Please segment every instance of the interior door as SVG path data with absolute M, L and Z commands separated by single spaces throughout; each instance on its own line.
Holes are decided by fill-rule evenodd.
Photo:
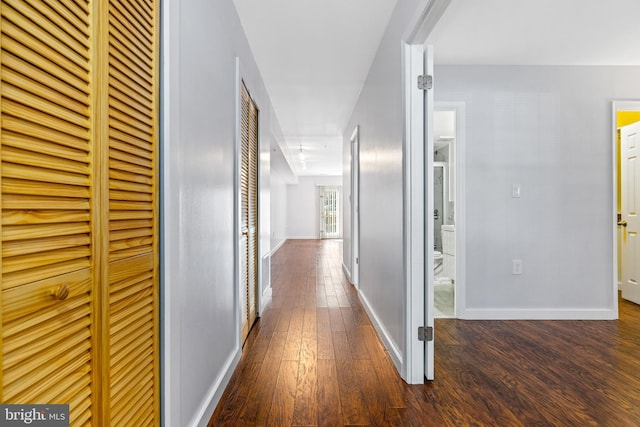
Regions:
M 240 246 L 240 279 L 241 341 L 245 341 L 253 324 L 257 318 L 258 250 L 258 196 L 258 165 L 257 161 L 258 153 L 258 110 L 245 86 L 241 87 L 241 111 L 240 144 L 241 148 L 240 163 L 240 229 L 241 233 Z
M 434 96 L 432 87 L 427 85 L 428 89 L 424 91 L 424 118 L 425 160 L 424 171 L 425 181 L 424 185 L 425 193 L 426 238 L 425 265 L 426 270 L 425 279 L 425 303 L 424 314 L 425 318 L 424 323 L 427 328 L 431 328 L 431 339 L 426 339 L 424 352 L 425 358 L 425 377 L 429 380 L 434 380 L 434 291 L 435 281 L 433 264 L 434 226 L 431 216 L 434 211 L 433 156 L 434 149 L 433 134 Z M 433 76 L 434 72 L 433 59 L 433 46 L 426 46 L 424 57 L 424 71 L 426 76 Z
M 640 205 L 640 169 L 638 161 L 640 138 L 640 121 L 621 128 L 622 162 L 621 180 L 622 190 L 622 216 L 620 224 L 623 228 L 624 265 L 622 287 L 622 297 L 633 302 L 640 304 L 640 247 L 640 241 L 638 234 L 640 230 L 640 219 L 639 215 Z
M 320 206 L 321 212 L 320 237 L 323 239 L 332 239 L 340 237 L 339 210 L 339 198 L 340 193 L 339 188 L 333 187 L 321 187 L 320 192 Z
M 98 237 L 95 227 L 96 199 L 96 182 L 93 178 L 94 123 L 90 107 L 93 95 L 91 84 L 91 20 L 88 12 L 78 11 L 71 23 L 71 13 L 64 16 L 57 11 L 65 7 L 76 7 L 71 0 L 52 7 L 39 1 L 34 7 L 22 1 L 2 2 L 1 81 L 1 140 L 2 260 L 0 366 L 0 402 L 69 404 L 71 425 L 100 424 L 94 410 L 98 405 L 95 390 L 99 385 L 97 344 L 99 340 L 94 320 L 98 313 L 97 282 L 93 277 L 98 265 L 95 255 Z M 49 32 L 56 24 L 60 28 L 55 39 Z

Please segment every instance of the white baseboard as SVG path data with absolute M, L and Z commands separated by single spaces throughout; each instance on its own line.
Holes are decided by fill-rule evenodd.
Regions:
M 263 292 L 261 300 L 261 304 L 259 312 L 261 314 L 263 313 L 266 307 L 272 300 L 272 287 L 269 285 Z
M 291 236 L 286 239 L 288 240 L 317 240 L 320 238 L 316 235 L 311 235 L 313 236 Z
M 618 318 L 617 313 L 612 309 L 476 309 L 467 307 L 463 314 L 459 314 L 459 319 L 470 320 L 613 320 Z
M 403 362 L 402 353 L 394 341 L 390 336 L 388 332 L 378 317 L 373 310 L 366 297 L 362 292 L 358 292 L 358 296 L 379 337 L 380 337 L 391 358 L 393 363 L 397 369 L 398 373 L 402 373 L 402 366 Z
M 353 284 L 352 280 L 351 279 L 351 274 L 350 272 L 344 263 L 342 263 L 342 269 L 349 282 L 349 283 Z
M 268 255 L 271 257 L 272 256 L 279 250 L 286 241 L 288 239 L 282 239 L 281 241 L 274 246 L 271 250 Z
M 210 388 L 206 398 L 203 402 L 196 414 L 191 420 L 188 425 L 194 427 L 206 427 L 232 375 L 240 360 L 242 352 L 241 347 L 239 347 L 233 352 L 224 365 L 223 369 Z

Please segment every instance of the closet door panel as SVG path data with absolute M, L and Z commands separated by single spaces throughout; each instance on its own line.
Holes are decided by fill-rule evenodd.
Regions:
M 158 147 L 156 114 L 157 116 L 157 2 L 134 0 L 112 0 L 109 5 L 108 154 L 108 285 L 108 348 L 104 359 L 108 361 L 108 385 L 109 407 L 107 411 L 107 422 L 112 425 L 154 425 L 159 423 L 158 279 L 157 275 L 158 217 L 157 159 Z
M 2 262 L 1 327 L 1 401 L 9 403 L 70 403 L 72 425 L 92 422 L 95 405 L 94 384 L 96 347 L 95 318 L 96 314 L 95 245 L 93 162 L 94 145 L 91 112 L 93 97 L 90 84 L 91 54 L 89 3 L 80 1 L 3 0 L 1 4 L 1 64 L 0 107 L 2 112 L 0 133 L 1 149 Z

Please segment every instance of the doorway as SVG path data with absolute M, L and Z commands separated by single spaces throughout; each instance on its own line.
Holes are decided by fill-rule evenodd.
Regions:
M 464 103 L 444 102 L 436 102 L 434 107 L 433 154 L 434 161 L 433 178 L 434 206 L 433 216 L 434 254 L 434 315 L 439 318 L 459 318 L 464 311 L 464 242 L 463 236 L 464 216 L 464 179 L 460 177 L 464 172 Z
M 359 219 L 359 181 L 360 177 L 359 166 L 359 126 L 356 126 L 350 140 L 351 155 L 350 194 L 351 222 L 351 272 L 350 276 L 351 282 L 356 288 L 359 288 L 359 242 L 360 238 Z
M 341 225 L 340 204 L 341 191 L 339 187 L 333 187 L 319 186 L 320 198 L 320 239 L 336 239 L 342 237 Z
M 613 135 L 615 159 L 615 201 L 614 212 L 617 219 L 614 230 L 616 246 L 613 250 L 616 254 L 614 286 L 614 301 L 617 301 L 617 294 L 620 290 L 622 298 L 640 304 L 640 263 L 638 258 L 640 247 L 637 236 L 640 221 L 636 207 L 640 189 L 640 173 L 637 169 L 637 152 L 640 141 L 640 101 L 613 102 Z
M 258 116 L 259 112 L 245 85 L 243 83 L 241 87 L 240 120 L 240 230 L 241 235 L 239 248 L 240 282 L 241 342 L 244 343 L 257 317 L 258 283 Z

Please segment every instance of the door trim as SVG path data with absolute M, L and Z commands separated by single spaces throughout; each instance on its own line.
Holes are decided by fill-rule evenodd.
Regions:
M 404 279 L 405 299 L 403 304 L 404 348 L 401 375 L 408 384 L 424 384 L 426 374 L 429 379 L 433 378 L 433 372 L 425 372 L 425 349 L 433 355 L 433 341 L 425 343 L 418 340 L 418 326 L 434 326 L 425 324 L 425 303 L 433 309 L 433 284 L 425 282 L 425 268 L 433 268 L 433 222 L 431 221 L 431 232 L 425 236 L 424 229 L 425 196 L 424 191 L 424 169 L 432 170 L 433 150 L 433 138 L 427 138 L 425 148 L 424 128 L 424 93 L 417 89 L 417 76 L 425 72 L 424 55 L 426 39 L 452 0 L 432 0 L 418 8 L 402 39 L 404 129 L 403 140 L 403 174 L 404 186 L 403 190 L 404 216 Z M 424 150 L 432 152 L 425 165 Z M 417 153 L 422 153 L 419 159 L 420 165 L 411 165 L 417 161 Z M 417 184 L 421 188 L 416 188 L 412 183 Z M 431 248 L 427 240 L 431 240 Z
M 359 154 L 360 142 L 360 126 L 357 125 L 350 139 L 351 156 L 350 193 L 351 221 L 351 270 L 350 279 L 355 288 L 359 290 L 359 269 L 360 229 L 359 200 L 360 164 Z

